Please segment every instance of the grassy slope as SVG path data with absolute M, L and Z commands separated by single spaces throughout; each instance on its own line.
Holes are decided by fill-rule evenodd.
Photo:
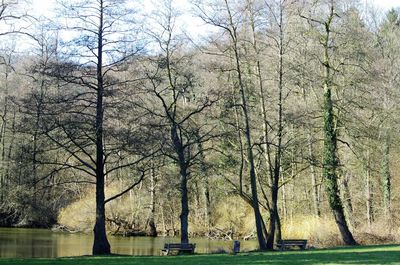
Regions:
M 212 264 L 239 265 L 256 264 L 256 265 L 269 264 L 364 264 L 400 264 L 400 245 L 388 245 L 384 246 L 373 246 L 345 248 L 340 248 L 324 250 L 276 252 L 270 253 L 242 253 L 236 256 L 230 255 L 203 255 L 181 256 L 157 257 L 142 257 L 120 256 L 96 257 L 81 257 L 50 259 L 0 259 L 0 265 L 32 264 L 39 265 L 45 264 L 66 265 L 92 265 L 96 264 L 107 265 L 125 265 L 130 264 L 135 265 L 140 264 L 153 265 L 176 265 L 180 264 L 189 265 L 207 265 Z

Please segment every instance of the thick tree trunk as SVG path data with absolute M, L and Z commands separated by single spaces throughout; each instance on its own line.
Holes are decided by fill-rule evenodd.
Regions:
M 189 243 L 188 228 L 188 218 L 189 212 L 188 199 L 187 178 L 187 170 L 185 165 L 180 165 L 180 175 L 181 177 L 180 181 L 181 199 L 181 213 L 180 217 L 181 225 L 181 243 Z
M 337 147 L 337 134 L 333 106 L 331 88 L 332 84 L 331 67 L 330 55 L 329 52 L 332 46 L 330 33 L 333 20 L 336 15 L 335 13 L 333 0 L 330 1 L 330 13 L 328 18 L 325 22 L 325 36 L 323 36 L 324 58 L 323 63 L 324 71 L 324 103 L 323 107 L 324 117 L 324 164 L 323 173 L 326 191 L 328 197 L 328 201 L 343 240 L 346 245 L 356 245 L 357 243 L 354 238 L 348 227 L 344 213 L 343 206 L 340 196 L 337 173 L 338 168 Z
M 355 245 L 357 244 L 353 236 L 348 227 L 344 213 L 342 202 L 339 195 L 339 191 L 337 175 L 337 169 L 338 165 L 337 156 L 337 147 L 336 132 L 334 126 L 334 119 L 331 95 L 331 91 L 327 83 L 325 84 L 324 103 L 324 135 L 325 133 L 324 142 L 324 177 L 326 190 L 330 207 L 333 212 L 335 220 L 337 224 L 343 240 L 346 245 Z
M 266 241 L 267 247 L 267 249 L 272 250 L 273 250 L 276 232 L 276 224 L 279 218 L 278 215 L 278 198 L 279 180 L 280 168 L 277 161 L 275 164 L 273 183 L 271 189 L 271 197 L 270 216 L 268 234 Z
M 344 202 L 344 206 L 345 214 L 347 217 L 348 223 L 350 227 L 350 228 L 354 228 L 354 221 L 352 220 L 353 214 L 353 205 L 350 190 L 349 185 L 348 181 L 349 183 L 348 175 L 346 174 L 342 176 L 342 185 L 341 189 L 342 193 L 342 201 Z
M 104 174 L 98 170 L 98 174 L 96 184 L 96 217 L 94 231 L 94 242 L 92 252 L 93 255 L 105 255 L 110 254 L 111 250 L 110 249 L 110 245 L 107 238 L 105 226 L 105 206 L 104 202 L 105 198 L 104 189 Z
M 100 18 L 98 38 L 97 85 L 96 119 L 95 127 L 96 129 L 95 133 L 96 137 L 96 217 L 94 231 L 94 242 L 92 251 L 93 255 L 106 255 L 111 253 L 110 246 L 107 238 L 105 224 L 105 192 L 104 158 L 103 133 L 104 105 L 103 107 L 104 86 L 103 73 L 102 67 L 103 45 L 103 1 L 100 0 L 100 15 L 99 20 Z
M 188 187 L 187 189 L 188 180 L 187 161 L 185 157 L 185 151 L 182 144 L 182 141 L 179 136 L 178 132 L 178 128 L 177 124 L 173 124 L 171 128 L 171 139 L 176 153 L 178 157 L 178 161 L 180 172 L 180 181 L 181 203 L 181 209 L 180 220 L 181 230 L 180 228 L 181 243 L 189 243 L 188 228 L 189 205 L 188 204 Z

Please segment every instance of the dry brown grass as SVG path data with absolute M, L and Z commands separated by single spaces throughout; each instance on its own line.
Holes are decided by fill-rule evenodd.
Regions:
M 309 244 L 318 248 L 325 247 L 329 247 L 343 245 L 337 226 L 334 220 L 330 216 L 325 217 L 299 216 L 283 224 L 282 231 L 283 238 L 305 239 L 309 240 Z M 389 223 L 380 219 L 370 226 L 364 225 L 359 226 L 353 229 L 353 234 L 359 244 L 365 245 L 386 244 L 398 242 L 400 238 L 400 228 L 393 223 Z
M 91 232 L 93 229 L 95 218 L 95 189 L 91 189 L 86 191 L 85 195 L 75 202 L 69 205 L 60 211 L 58 218 L 58 222 L 71 230 L 86 232 Z M 127 221 L 134 229 L 137 223 L 145 224 L 147 215 L 142 213 L 143 205 L 144 204 L 136 195 L 130 196 L 129 194 L 119 198 L 106 204 L 106 211 L 107 219 L 118 220 L 122 220 Z M 118 193 L 122 189 L 115 186 L 106 187 L 106 198 Z M 113 223 L 108 222 L 107 224 L 110 232 L 118 229 Z
M 211 229 L 211 237 L 228 239 L 241 238 L 255 234 L 254 216 L 252 208 L 240 198 L 235 196 L 225 197 L 215 206 L 212 218 L 213 227 Z M 305 215 L 306 216 L 297 216 L 288 220 L 282 220 L 282 238 L 307 239 L 310 245 L 319 248 L 342 245 L 343 243 L 336 224 L 332 216 L 328 215 L 319 218 Z M 72 230 L 88 232 L 92 231 L 95 215 L 94 190 L 89 190 L 84 197 L 62 210 L 59 215 L 58 222 Z M 117 219 L 125 220 L 130 224 L 132 228 L 139 230 L 144 229 L 148 215 L 143 213 L 146 200 L 133 193 L 108 204 L 106 208 L 107 217 Z M 394 221 L 388 222 L 384 220 L 378 220 L 370 226 L 364 225 L 359 225 L 352 229 L 354 235 L 357 241 L 363 245 L 392 243 L 400 241 L 400 227 Z M 190 232 L 192 236 L 202 236 L 207 234 L 208 228 L 200 217 L 195 218 L 195 212 L 192 211 L 190 217 Z M 116 187 L 108 187 L 106 192 L 108 196 L 116 193 L 119 189 Z M 116 231 L 116 227 L 109 226 L 109 232 Z M 175 227 L 179 227 L 178 219 Z M 162 224 L 157 224 L 160 230 Z M 265 218 L 266 223 L 269 220 Z
M 75 202 L 62 209 L 59 214 L 58 219 L 58 223 L 67 227 L 71 230 L 77 231 L 90 232 L 93 228 L 95 217 L 95 203 L 92 194 L 92 192 L 88 192 L 86 196 Z
M 322 217 L 302 216 L 298 216 L 287 222 L 283 224 L 282 229 L 282 238 L 307 239 L 310 245 L 320 248 L 321 247 L 336 246 L 341 244 L 340 236 L 338 232 L 336 224 L 332 218 Z
M 366 224 L 361 226 L 357 228 L 357 231 L 355 231 L 356 236 L 359 243 L 364 245 L 381 244 L 385 244 L 398 242 L 400 238 L 400 230 L 396 224 L 383 219 L 380 219 L 373 223 L 369 226 Z

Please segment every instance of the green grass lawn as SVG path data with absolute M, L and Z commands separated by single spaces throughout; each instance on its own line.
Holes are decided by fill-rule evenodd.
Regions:
M 78 257 L 51 259 L 0 259 L 0 265 L 33 264 L 78 265 L 126 265 L 130 264 L 135 265 L 139 264 L 152 265 L 198 265 L 203 264 L 207 265 L 211 264 L 242 265 L 252 264 L 256 265 L 269 264 L 400 264 L 400 245 L 385 245 L 383 246 L 345 247 L 332 249 L 320 250 L 292 251 L 278 252 L 267 252 L 263 253 L 259 252 L 246 253 L 242 253 L 235 256 L 225 254 L 203 255 L 170 256 L 166 257 L 146 257 L 134 256 Z

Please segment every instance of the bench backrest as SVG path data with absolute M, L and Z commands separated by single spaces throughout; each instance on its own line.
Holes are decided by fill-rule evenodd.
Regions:
M 284 240 L 278 240 L 278 243 L 281 244 L 297 244 L 295 243 L 302 244 L 306 244 L 307 242 L 307 240 L 301 239 L 286 239 Z
M 195 248 L 195 244 L 189 243 L 166 243 L 164 246 L 165 249 L 193 249 Z

